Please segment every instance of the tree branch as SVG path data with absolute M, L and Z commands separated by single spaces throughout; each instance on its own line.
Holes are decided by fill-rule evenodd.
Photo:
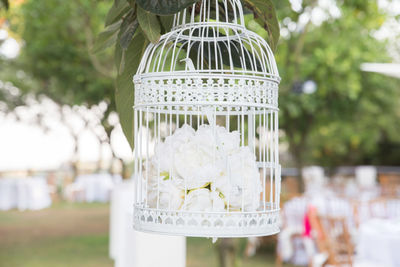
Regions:
M 85 27 L 84 30 L 85 30 L 86 42 L 87 51 L 92 64 L 95 69 L 100 73 L 106 77 L 111 78 L 113 79 L 114 77 L 113 73 L 110 71 L 100 63 L 97 57 L 91 52 L 91 48 L 93 47 L 94 42 L 94 38 L 91 30 L 89 26 L 86 26 L 88 25 L 87 23 Z

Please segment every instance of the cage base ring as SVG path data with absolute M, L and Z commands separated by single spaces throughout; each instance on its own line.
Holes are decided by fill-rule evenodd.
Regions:
M 179 235 L 195 237 L 217 237 L 221 238 L 236 237 L 263 236 L 273 235 L 279 232 L 279 210 L 274 210 L 251 212 L 204 212 L 174 211 L 146 208 L 135 204 L 134 211 L 134 226 L 135 230 L 151 233 L 170 235 Z

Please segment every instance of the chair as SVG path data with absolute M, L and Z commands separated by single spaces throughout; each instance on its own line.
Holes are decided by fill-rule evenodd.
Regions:
M 278 237 L 279 248 L 277 247 L 276 263 L 274 264 L 277 266 L 282 266 L 282 262 L 290 260 L 291 261 L 296 258 L 296 252 L 298 247 L 303 245 L 302 239 L 304 231 L 304 217 L 306 213 L 308 200 L 303 197 L 296 197 L 285 203 L 281 212 L 282 218 L 282 224 L 281 231 Z M 302 242 L 298 242 L 299 239 Z
M 352 218 L 353 218 L 354 226 L 357 230 L 358 229 L 362 220 L 361 210 L 362 208 L 362 202 L 358 200 L 353 200 L 355 199 L 351 200 L 350 201 L 353 214 Z
M 370 218 L 380 218 L 384 219 L 388 218 L 387 203 L 387 199 L 383 197 L 379 198 L 377 198 L 373 199 L 368 202 L 368 206 Z
M 379 177 L 379 182 L 381 186 L 381 195 L 389 197 L 396 197 L 400 188 L 400 176 L 397 174 L 381 174 Z
M 300 197 L 301 195 L 301 193 L 299 191 L 299 179 L 296 177 L 292 177 L 288 176 L 283 179 L 281 183 L 282 190 L 281 191 L 281 203 L 288 200 L 292 199 L 295 197 Z
M 346 219 L 342 217 L 322 216 L 318 215 L 316 210 L 309 212 L 309 216 L 314 238 L 319 251 L 327 255 L 327 264 L 335 266 L 340 266 L 347 265 L 352 266 L 354 253 L 354 244 L 352 243 L 350 234 L 348 228 Z

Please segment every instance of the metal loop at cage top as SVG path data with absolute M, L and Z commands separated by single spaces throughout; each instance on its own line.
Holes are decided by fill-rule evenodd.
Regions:
M 278 87 L 280 79 L 273 54 L 265 40 L 245 28 L 243 10 L 239 0 L 204 0 L 175 15 L 172 31 L 164 34 L 158 42 L 147 47 L 134 80 L 135 87 L 134 126 L 135 160 L 135 183 L 134 228 L 142 231 L 191 236 L 218 237 L 235 237 L 269 235 L 279 232 L 278 222 L 280 185 L 280 168 L 278 154 Z

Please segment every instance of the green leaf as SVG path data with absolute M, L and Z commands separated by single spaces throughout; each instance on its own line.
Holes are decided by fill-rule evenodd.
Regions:
M 134 21 L 130 23 L 124 32 L 121 32 L 120 40 L 120 44 L 121 46 L 124 50 L 127 49 L 139 25 L 138 21 L 136 18 Z
M 0 9 L 3 7 L 8 10 L 9 8 L 9 1 L 7 0 L 1 0 L 0 5 Z
M 137 3 L 140 7 L 149 12 L 160 15 L 171 15 L 176 13 L 195 3 L 199 1 L 200 0 L 137 0 Z
M 161 176 L 165 177 L 162 179 L 165 181 L 170 179 L 169 172 L 161 172 L 160 175 Z
M 161 30 L 159 22 L 156 15 L 153 14 L 139 7 L 138 6 L 137 14 L 138 20 L 141 27 L 143 31 L 147 37 L 152 43 L 156 43 L 159 39 L 161 35 Z
M 148 42 L 142 32 L 137 32 L 125 53 L 124 58 L 122 50 L 121 46 L 116 46 L 116 63 L 118 69 L 122 60 L 125 60 L 125 66 L 122 72 L 119 73 L 116 80 L 116 89 L 115 98 L 117 110 L 122 128 L 123 132 L 133 150 L 133 116 L 134 94 L 133 76 L 136 72 L 141 60 L 142 55 Z
M 119 43 L 124 50 L 126 50 L 130 44 L 131 41 L 139 25 L 136 15 L 134 11 L 135 10 L 131 10 L 125 18 L 124 18 L 120 28 L 119 35 L 118 34 Z
M 173 24 L 173 20 L 174 16 L 170 15 L 168 16 L 158 16 L 159 22 L 160 20 L 161 29 L 163 34 L 169 32 L 170 32 L 171 29 Z
M 117 70 L 117 72 L 118 74 L 123 72 L 125 64 L 125 54 L 126 50 L 122 49 L 121 46 L 116 46 L 115 51 L 115 63 Z
M 136 6 L 136 0 L 127 0 L 127 1 L 132 8 L 136 9 L 135 4 Z M 125 1 L 123 0 L 117 0 L 120 1 Z
M 104 31 L 99 34 L 97 38 L 91 51 L 93 53 L 98 53 L 115 44 L 117 40 L 118 34 L 122 21 L 118 21 L 113 24 L 108 26 Z
M 273 52 L 276 49 L 280 34 L 279 24 L 275 10 L 272 0 L 244 0 L 246 7 L 253 11 L 254 15 L 255 15 L 255 19 L 259 24 L 263 26 L 268 33 L 269 37 L 269 44 Z
M 112 24 L 119 20 L 123 15 L 127 13 L 130 8 L 129 3 L 125 0 L 115 0 L 114 4 L 112 6 L 107 14 L 105 22 L 105 26 L 107 26 Z

